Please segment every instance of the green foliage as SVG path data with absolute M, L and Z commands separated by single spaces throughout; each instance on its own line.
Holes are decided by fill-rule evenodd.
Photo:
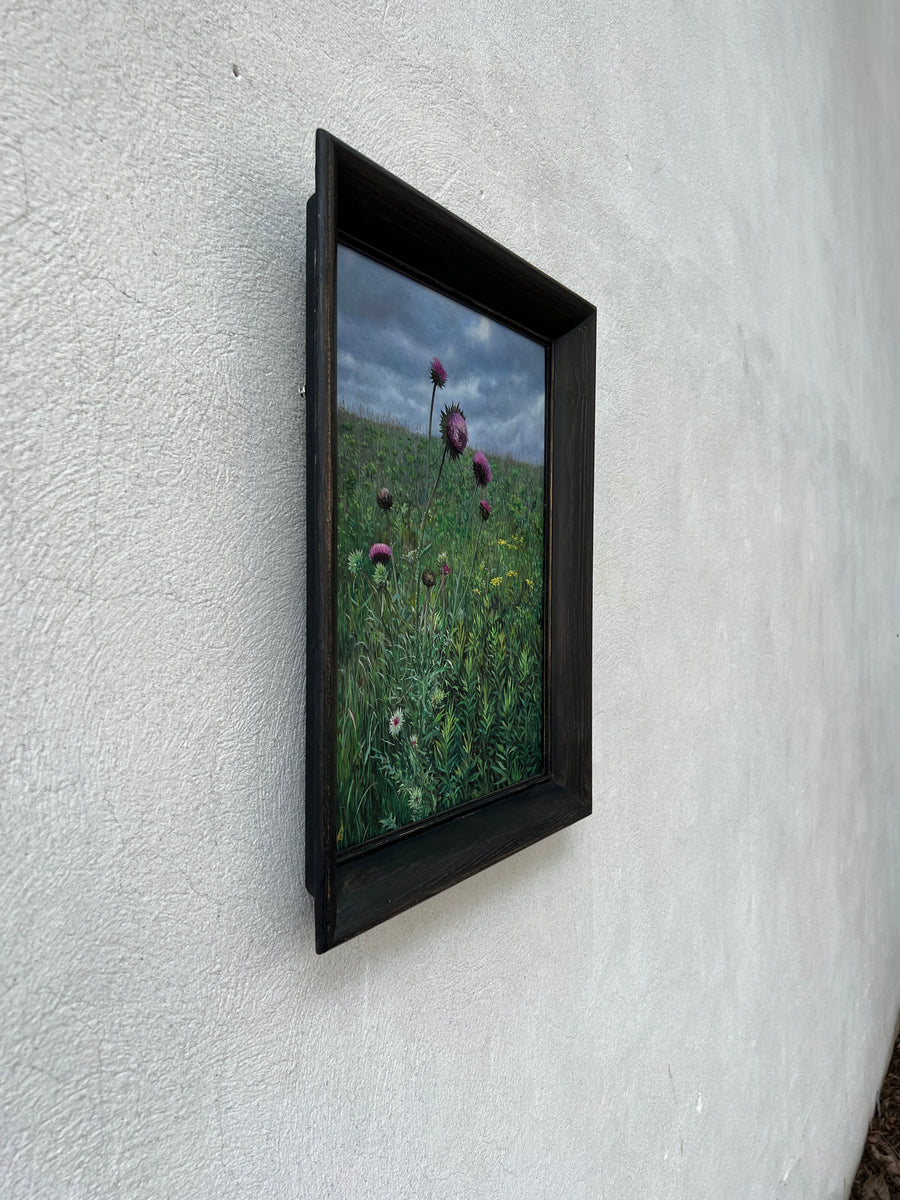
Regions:
M 426 439 L 396 425 L 340 411 L 338 427 L 337 765 L 338 847 L 343 849 L 538 774 L 542 765 L 542 708 L 543 484 L 541 468 L 508 458 L 492 459 L 493 480 L 486 490 L 474 486 L 471 446 L 457 462 L 445 462 L 423 526 L 423 508 L 438 472 L 442 444 L 433 438 L 431 478 L 426 478 Z M 392 546 L 392 562 L 373 567 L 367 552 L 376 541 Z M 389 512 L 375 505 L 379 487 L 389 487 L 395 501 Z M 483 497 L 491 503 L 491 519 L 482 523 L 476 506 Z M 438 582 L 430 589 L 421 582 L 423 569 L 432 571 Z

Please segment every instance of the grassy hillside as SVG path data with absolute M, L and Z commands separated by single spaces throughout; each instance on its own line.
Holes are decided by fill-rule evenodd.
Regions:
M 479 487 L 473 472 L 473 449 L 467 446 L 458 461 L 445 461 L 423 525 L 423 513 L 443 455 L 440 435 L 432 438 L 428 465 L 426 438 L 401 427 L 340 411 L 338 422 L 338 528 L 337 713 L 338 849 L 342 849 L 537 774 L 541 768 L 542 701 L 543 473 L 540 467 L 506 458 L 492 458 L 490 484 Z M 381 543 L 391 548 L 390 559 L 380 564 L 370 558 L 370 548 Z M 375 498 L 380 487 L 391 490 L 391 508 L 380 507 Z M 484 499 L 491 514 L 483 521 L 479 504 Z

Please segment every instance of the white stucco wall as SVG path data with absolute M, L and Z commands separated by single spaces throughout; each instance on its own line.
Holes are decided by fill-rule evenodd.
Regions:
M 836 1200 L 848 1191 L 900 1004 L 900 577 L 900 234 L 900 12 L 891 0 L 568 0 L 562 4 L 465 2 L 137 4 L 38 0 L 3 11 L 0 194 L 3 216 L 0 618 L 3 630 L 0 1059 L 0 1173 L 9 1199 L 572 1200 Z M 311 905 L 301 883 L 304 661 L 304 222 L 317 124 L 328 128 L 598 305 L 594 816 L 323 958 L 314 956 Z

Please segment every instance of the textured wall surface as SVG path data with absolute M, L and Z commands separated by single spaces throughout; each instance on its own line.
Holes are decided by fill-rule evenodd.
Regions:
M 567 0 L 562 4 L 428 0 L 166 3 L 36 0 L 3 12 L 0 183 L 3 255 L 0 618 L 3 627 L 0 1059 L 0 1174 L 9 1200 L 256 1200 L 548 1200 L 840 1199 L 848 1191 L 900 1004 L 900 470 L 900 76 L 900 13 L 892 0 Z M 320 959 L 314 956 L 311 905 L 301 883 L 304 657 L 304 222 L 317 124 L 331 130 L 598 305 L 594 817 Z

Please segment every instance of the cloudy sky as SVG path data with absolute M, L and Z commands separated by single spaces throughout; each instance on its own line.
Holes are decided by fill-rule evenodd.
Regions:
M 465 414 L 471 444 L 488 452 L 503 453 L 538 464 L 543 461 L 545 394 L 545 352 L 542 346 L 344 246 L 338 246 L 337 365 L 338 401 L 350 410 L 388 415 L 415 431 L 425 433 L 431 396 L 430 361 L 437 355 L 448 374 L 447 384 L 435 397 L 433 428 L 436 432 L 442 405 L 456 402 Z

